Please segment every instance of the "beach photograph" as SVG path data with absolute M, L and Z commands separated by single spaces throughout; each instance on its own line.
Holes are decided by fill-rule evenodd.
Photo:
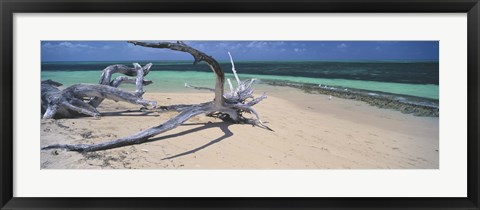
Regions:
M 270 40 L 226 41 L 182 40 L 178 41 L 146 40 L 46 40 L 41 42 L 41 59 L 40 166 L 41 170 L 56 169 L 296 169 L 308 170 L 329 169 L 439 169 L 439 116 L 439 41 L 374 41 Z

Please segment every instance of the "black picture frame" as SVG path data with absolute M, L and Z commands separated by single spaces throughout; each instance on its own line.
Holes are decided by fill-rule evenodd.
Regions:
M 158 0 L 154 1 L 144 0 L 109 0 L 87 1 L 75 0 L 71 1 L 61 0 L 0 0 L 1 12 L 1 53 L 0 59 L 1 67 L 1 119 L 0 172 L 0 209 L 65 209 L 69 208 L 84 209 L 233 209 L 269 209 L 273 208 L 296 209 L 318 208 L 333 209 L 353 209 L 357 208 L 370 209 L 374 208 L 417 209 L 479 209 L 479 149 L 478 139 L 480 130 L 478 125 L 479 113 L 479 48 L 479 20 L 480 6 L 478 0 L 386 0 L 382 1 L 374 0 L 339 0 L 335 1 L 327 0 L 265 0 L 247 1 L 233 0 L 229 1 L 215 0 Z M 213 12 L 232 13 L 263 12 L 267 13 L 290 12 L 304 13 L 308 12 L 319 13 L 439 13 L 467 13 L 468 23 L 468 173 L 468 196 L 464 198 L 313 198 L 37 198 L 13 197 L 13 140 L 13 114 L 14 106 L 13 101 L 13 44 L 13 13 L 158 13 L 163 13 L 190 13 Z

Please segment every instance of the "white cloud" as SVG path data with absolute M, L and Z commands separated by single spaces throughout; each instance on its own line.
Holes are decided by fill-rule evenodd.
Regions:
M 247 43 L 243 43 L 243 47 L 247 49 L 247 51 L 264 51 L 268 52 L 277 51 L 286 51 L 285 46 L 286 46 L 286 42 L 282 41 L 254 41 Z M 242 44 L 238 43 L 239 47 L 242 47 Z
M 304 48 L 294 48 L 293 51 L 299 53 L 304 52 L 307 50 Z
M 114 47 L 107 45 L 105 45 L 100 48 L 104 50 L 109 50 L 113 48 Z
M 94 50 L 99 48 L 90 45 L 77 43 L 73 42 L 68 42 L 64 41 L 66 42 L 47 42 L 43 44 L 42 45 L 42 50 L 51 51 L 53 51 L 57 53 L 61 53 L 74 54 L 83 52 L 84 53 L 90 53 L 94 51 Z
M 285 45 L 285 42 L 283 41 L 275 41 L 277 42 L 273 42 L 272 45 L 272 46 L 277 47 L 279 47 Z
M 49 43 L 44 43 L 42 46 L 42 48 L 54 48 L 55 46 L 53 44 Z
M 267 42 L 261 41 L 253 41 L 246 45 L 247 48 L 263 48 L 267 46 Z
M 231 50 L 234 50 L 242 47 L 243 46 L 239 43 L 222 42 L 217 44 L 214 46 L 221 49 Z
M 336 46 L 338 47 L 336 48 L 343 49 L 348 47 L 348 45 L 344 43 L 342 43 Z
M 305 43 L 301 43 L 293 42 L 289 45 L 294 46 L 304 47 L 307 45 Z
M 84 44 L 76 44 L 69 42 L 62 42 L 58 44 L 59 47 L 74 48 L 88 48 L 92 49 L 95 48 L 95 47 Z
M 189 45 L 195 48 L 200 49 L 202 50 L 206 48 L 205 44 L 191 44 Z

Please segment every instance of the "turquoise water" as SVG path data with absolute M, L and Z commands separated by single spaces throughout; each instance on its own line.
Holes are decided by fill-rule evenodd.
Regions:
M 235 65 L 237 70 L 244 74 L 283 76 L 291 76 L 322 79 L 339 79 L 369 81 L 410 84 L 429 84 L 438 85 L 439 73 L 439 65 L 438 61 L 368 61 L 362 60 L 354 61 L 348 60 L 346 61 L 238 61 Z M 100 62 L 42 62 L 41 67 L 42 71 L 99 71 L 112 64 L 123 64 L 131 67 L 132 62 L 122 61 L 104 61 Z M 192 65 L 192 61 L 143 61 L 139 63 L 143 65 L 150 62 L 153 63 L 151 71 L 201 72 L 210 73 L 211 71 L 208 66 L 203 63 L 196 65 Z M 225 72 L 229 72 L 232 65 L 228 62 L 220 62 L 220 66 Z
M 302 83 L 306 83 L 319 84 L 331 86 L 339 86 L 347 88 L 352 88 L 373 91 L 378 91 L 390 93 L 408 95 L 426 98 L 435 99 L 439 99 L 439 86 L 435 84 L 414 84 L 394 82 L 371 81 L 350 79 L 317 78 L 297 76 L 290 76 L 284 75 L 280 76 L 274 75 L 244 74 L 239 70 L 239 74 L 241 79 L 255 78 L 261 80 L 278 80 Z M 151 80 L 155 83 L 145 87 L 145 91 L 183 92 L 187 90 L 184 85 L 186 83 L 197 86 L 214 87 L 215 78 L 214 74 L 210 72 L 194 71 L 151 71 L 145 79 Z M 86 70 L 68 71 L 42 71 L 41 76 L 42 80 L 49 79 L 60 82 L 66 86 L 78 83 L 90 83 L 95 84 L 99 82 L 99 78 L 101 74 L 101 70 L 92 71 Z M 133 90 L 133 85 L 123 85 L 122 88 Z M 234 81 L 233 74 L 226 73 L 226 77 Z M 263 84 L 257 84 L 257 87 L 261 87 Z M 229 69 L 224 70 L 229 72 Z M 225 86 L 228 90 L 228 85 Z

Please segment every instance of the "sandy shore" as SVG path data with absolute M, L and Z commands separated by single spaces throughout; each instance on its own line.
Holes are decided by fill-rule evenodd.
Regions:
M 439 117 L 419 117 L 390 110 L 373 107 L 363 102 L 337 98 L 328 99 L 326 95 L 304 93 L 300 90 L 288 87 L 271 87 L 267 90 L 269 97 L 254 107 L 275 132 L 248 125 L 230 124 L 205 116 L 194 117 L 181 126 L 155 138 L 153 142 L 104 151 L 83 154 L 61 150 L 41 151 L 41 169 L 73 168 L 110 169 L 158 169 L 169 168 L 192 169 L 347 169 L 354 168 L 369 169 L 390 168 L 435 169 L 439 167 Z M 101 119 L 90 118 L 47 120 L 41 120 L 41 146 L 58 143 L 66 143 L 73 144 L 102 142 L 129 135 L 160 124 L 178 113 L 175 112 L 158 113 L 154 112 L 138 112 L 138 106 L 120 102 L 105 101 L 99 109 L 104 115 Z M 199 103 L 213 99 L 213 94 L 201 92 L 189 93 L 155 93 L 147 92 L 143 98 L 157 101 L 159 105 Z

